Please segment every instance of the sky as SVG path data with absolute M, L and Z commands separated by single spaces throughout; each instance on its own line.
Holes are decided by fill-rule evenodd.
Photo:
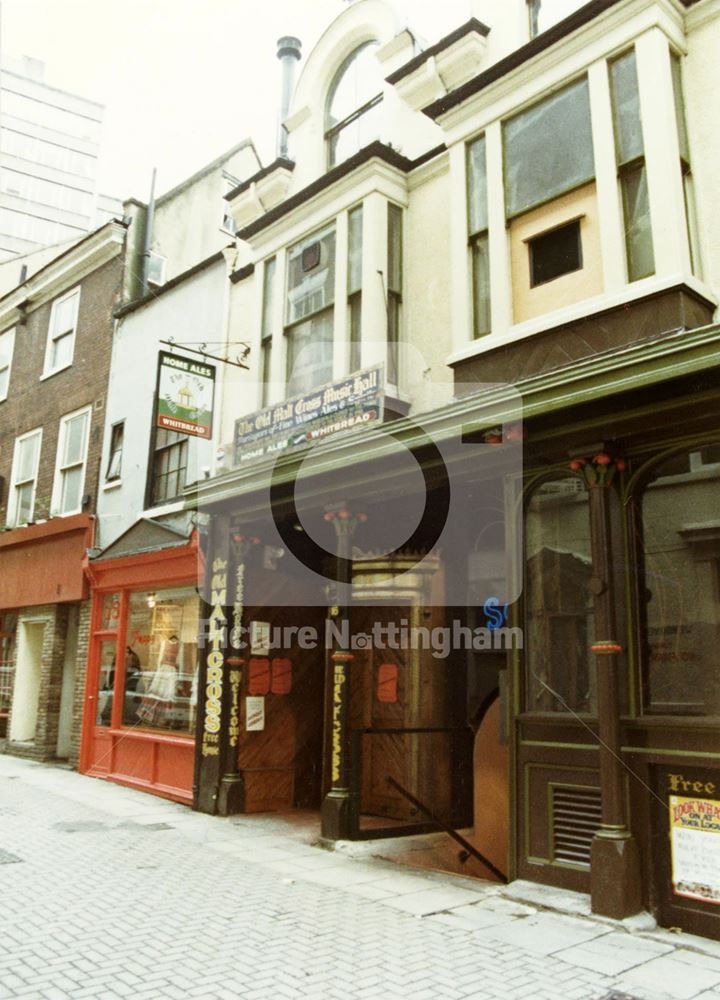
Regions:
M 99 183 L 101 193 L 147 200 L 153 166 L 158 168 L 157 193 L 162 193 L 244 138 L 252 137 L 264 164 L 273 158 L 278 116 L 280 65 L 276 58 L 276 40 L 284 33 L 299 36 L 306 54 L 327 25 L 347 7 L 347 0 L 0 0 L 2 56 L 31 56 L 46 62 L 46 83 L 103 103 L 106 108 Z M 473 8 L 472 0 L 391 0 L 401 17 L 411 21 L 417 32 L 432 42 L 469 18 Z

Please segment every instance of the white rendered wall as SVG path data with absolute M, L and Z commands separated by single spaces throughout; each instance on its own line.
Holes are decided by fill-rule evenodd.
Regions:
M 172 337 L 176 342 L 223 339 L 223 295 L 225 280 L 225 262 L 221 260 L 159 296 L 156 300 L 132 312 L 118 322 L 114 338 L 111 375 L 107 397 L 103 455 L 98 503 L 99 536 L 95 543 L 103 549 L 134 524 L 143 513 L 149 453 L 149 437 L 153 419 L 152 407 L 156 384 L 158 350 L 170 350 L 159 341 Z M 122 419 L 125 423 L 121 481 L 109 484 L 105 482 L 111 427 Z M 211 467 L 214 443 L 189 437 L 187 482 L 192 482 L 202 475 L 202 467 Z M 181 501 L 173 506 L 181 509 Z

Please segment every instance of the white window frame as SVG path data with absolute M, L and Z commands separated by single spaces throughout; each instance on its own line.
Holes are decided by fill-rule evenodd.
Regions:
M 160 288 L 166 283 L 167 265 L 167 257 L 151 249 L 148 255 L 148 284 L 156 288 Z M 158 262 L 159 276 L 157 280 L 150 276 L 150 260 Z
M 0 388 L 0 402 L 4 401 L 8 397 L 14 352 L 15 338 L 15 328 L 13 327 L 0 334 L 0 343 L 7 337 L 10 344 L 9 356 L 6 365 L 2 361 L 0 356 L 0 377 L 2 377 L 3 373 L 7 372 L 7 383 L 3 392 Z
M 53 301 L 48 331 L 44 367 L 42 379 L 50 377 L 72 365 L 74 358 L 74 349 L 78 323 L 81 286 L 76 286 Z M 67 363 L 53 368 L 51 362 L 54 344 L 57 338 L 54 328 L 59 309 L 62 304 L 74 296 L 77 297 L 73 327 L 70 333 L 71 341 L 70 359 Z
M 17 520 L 17 508 L 16 489 L 20 483 L 18 482 L 20 451 L 23 443 L 37 435 L 39 439 L 35 467 L 31 478 L 23 481 L 23 483 L 32 482 L 32 500 L 28 521 L 23 523 L 29 523 L 33 520 L 40 460 L 42 448 L 43 428 L 38 427 L 19 436 L 15 439 L 10 487 L 7 511 L 7 526 L 11 528 L 20 526 Z
M 60 418 L 58 433 L 58 441 L 50 511 L 52 516 L 71 516 L 82 512 L 82 498 L 84 494 L 85 478 L 87 467 L 88 449 L 92 410 L 92 406 L 88 405 L 65 415 Z M 72 467 L 81 464 L 82 468 L 81 481 L 81 487 L 79 491 L 79 505 L 76 509 L 65 511 L 59 510 L 62 494 L 62 475 L 65 470 L 62 466 L 62 457 L 65 447 L 67 428 L 69 421 L 86 413 L 88 418 L 86 424 L 81 463 L 73 463 Z

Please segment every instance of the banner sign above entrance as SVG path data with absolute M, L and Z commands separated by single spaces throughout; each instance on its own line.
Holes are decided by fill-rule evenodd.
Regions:
M 201 362 L 192 361 L 161 350 L 159 357 L 156 426 L 163 429 L 207 439 L 211 438 L 215 378 L 216 370 L 214 366 Z
M 237 420 L 235 425 L 234 462 L 236 466 L 283 450 L 326 438 L 337 433 L 379 421 L 383 412 L 383 366 L 379 365 L 325 385 Z

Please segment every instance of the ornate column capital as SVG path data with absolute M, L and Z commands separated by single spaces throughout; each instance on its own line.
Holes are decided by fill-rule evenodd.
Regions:
M 342 537 L 346 538 L 353 536 L 358 524 L 365 523 L 368 519 L 368 515 L 363 512 L 355 512 L 343 506 L 338 508 L 334 508 L 327 510 L 323 516 L 324 521 L 332 523 L 338 539 Z
M 579 472 L 583 477 L 588 488 L 606 487 L 610 486 L 617 472 L 622 472 L 626 466 L 625 460 L 606 451 L 601 451 L 591 456 L 585 457 L 578 456 L 572 459 L 569 464 L 569 468 L 575 472 Z

